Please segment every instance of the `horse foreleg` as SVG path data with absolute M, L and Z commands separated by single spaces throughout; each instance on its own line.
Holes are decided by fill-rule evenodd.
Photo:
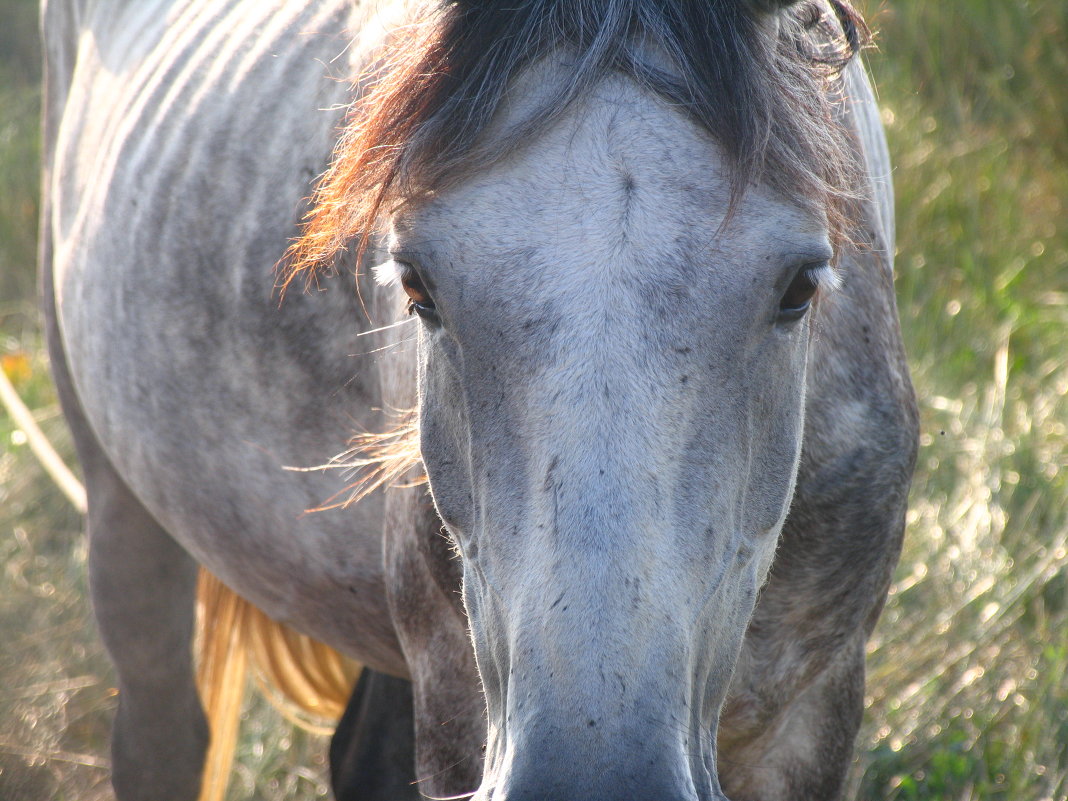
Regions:
M 858 636 L 855 642 L 842 648 L 817 677 L 800 693 L 786 704 L 769 724 L 764 734 L 748 741 L 720 744 L 720 776 L 726 795 L 733 801 L 836 801 L 841 798 L 845 779 L 853 755 L 855 738 L 861 722 L 864 690 L 864 637 Z
M 200 791 L 201 773 L 208 741 L 208 728 L 196 689 L 191 654 L 197 569 L 195 562 L 165 533 L 102 458 L 87 462 L 83 455 L 89 501 L 90 583 L 93 608 L 103 640 L 117 670 L 119 695 L 112 741 L 112 782 L 119 801 L 195 801 Z
M 195 801 L 200 791 L 201 774 L 208 742 L 208 729 L 195 684 L 191 652 L 197 564 L 157 523 L 118 476 L 93 439 L 92 433 L 68 411 L 84 472 L 88 499 L 89 571 L 92 606 L 103 641 L 116 668 L 119 694 L 112 739 L 112 783 L 119 801 Z
M 88 498 L 89 572 L 93 610 L 104 643 L 114 663 L 118 677 L 118 706 L 112 735 L 112 783 L 119 801 L 195 801 L 200 791 L 201 773 L 208 742 L 208 728 L 195 685 L 191 651 L 197 569 L 195 561 L 161 528 L 115 472 L 74 405 L 57 370 L 57 380 L 82 462 Z
M 415 764 L 415 742 L 411 682 L 363 668 L 360 677 L 331 741 L 329 754 L 331 782 L 336 801 L 418 801 L 421 797 L 416 785 Z

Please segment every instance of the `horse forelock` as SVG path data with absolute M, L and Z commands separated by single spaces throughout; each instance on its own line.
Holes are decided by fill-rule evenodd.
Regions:
M 687 113 L 710 133 L 724 151 L 731 174 L 732 208 L 751 183 L 764 181 L 802 205 L 826 215 L 836 238 L 845 230 L 859 177 L 857 160 L 846 130 L 835 120 L 834 105 L 840 93 L 840 72 L 868 38 L 863 20 L 846 0 L 803 1 L 777 16 L 772 26 L 756 4 L 671 0 L 529 0 L 523 4 L 431 2 L 389 42 L 373 70 L 357 79 L 366 89 L 353 104 L 330 166 L 319 182 L 303 230 L 281 263 L 283 287 L 302 274 L 309 281 L 353 241 L 362 253 L 381 213 L 485 166 L 516 148 L 558 117 L 569 104 L 610 72 L 624 72 Z M 567 52 L 571 75 L 532 116 L 488 142 L 483 136 L 511 81 L 526 67 L 556 52 Z M 650 46 L 667 57 L 668 69 L 650 63 L 642 54 Z

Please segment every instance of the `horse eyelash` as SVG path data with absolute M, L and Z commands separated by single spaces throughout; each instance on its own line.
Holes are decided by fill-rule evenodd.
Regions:
M 404 269 L 396 259 L 390 259 L 373 267 L 372 272 L 375 282 L 382 287 L 400 286 L 403 278 Z M 408 315 L 413 315 L 415 312 L 414 299 L 406 298 L 403 311 Z
M 826 263 L 813 267 L 808 270 L 808 277 L 819 290 L 833 293 L 841 289 L 843 285 L 843 279 L 840 270 L 834 265 L 830 263 Z
M 395 286 L 400 284 L 402 277 L 402 269 L 395 259 L 390 259 L 372 268 L 372 273 L 377 284 L 384 287 Z

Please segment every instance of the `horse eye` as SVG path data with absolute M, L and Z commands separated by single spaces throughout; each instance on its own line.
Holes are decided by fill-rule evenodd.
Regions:
M 403 290 L 408 297 L 407 310 L 409 314 L 414 313 L 425 318 L 434 316 L 436 312 L 436 307 L 432 298 L 413 267 L 404 265 L 400 282 Z
M 789 322 L 798 320 L 803 317 L 808 310 L 819 287 L 820 270 L 825 266 L 821 265 L 807 265 L 799 270 L 780 300 L 778 317 L 780 321 Z

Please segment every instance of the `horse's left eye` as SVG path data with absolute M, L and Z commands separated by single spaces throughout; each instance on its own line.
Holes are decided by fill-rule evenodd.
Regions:
M 780 321 L 787 322 L 798 320 L 803 317 L 810 307 L 825 272 L 831 269 L 827 264 L 820 264 L 803 266 L 797 273 L 780 300 L 778 317 Z

